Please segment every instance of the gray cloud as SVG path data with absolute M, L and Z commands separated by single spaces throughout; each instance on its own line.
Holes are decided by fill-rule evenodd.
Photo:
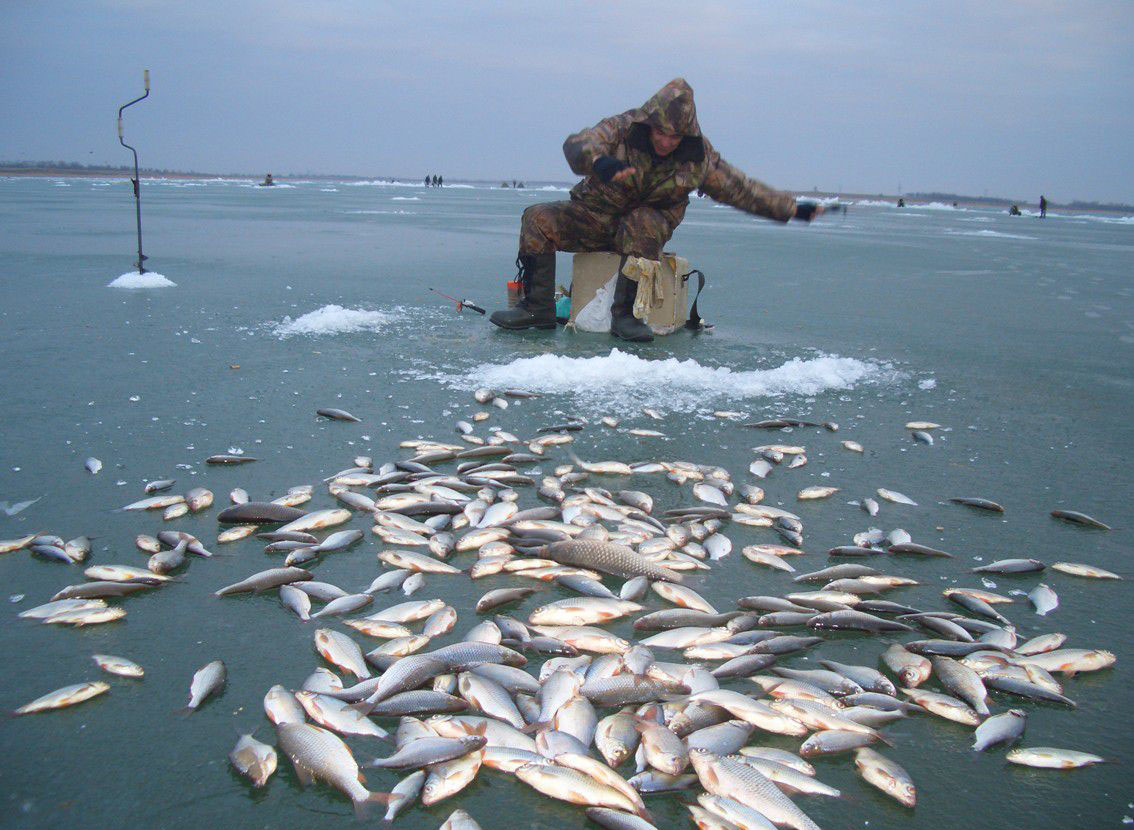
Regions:
M 127 127 L 147 165 L 219 171 L 301 171 L 418 176 L 437 171 L 449 177 L 569 179 L 559 148 L 566 134 L 640 102 L 669 78 L 683 74 L 696 88 L 702 125 L 724 155 L 750 173 L 781 187 L 880 191 L 937 189 L 1035 199 L 1041 191 L 1058 200 L 1081 198 L 1134 201 L 1129 140 L 1134 121 L 1134 5 L 1127 2 L 912 2 L 680 3 L 669 0 L 564 3 L 252 2 L 129 0 L 19 2 L 5 3 L 0 38 L 2 60 L 0 158 L 126 161 L 115 139 L 113 117 L 117 106 L 140 91 L 141 68 L 153 69 L 154 91 L 149 101 L 130 112 Z

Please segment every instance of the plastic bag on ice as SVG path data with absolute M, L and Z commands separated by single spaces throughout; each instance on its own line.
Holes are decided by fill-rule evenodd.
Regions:
M 611 309 L 615 283 L 617 279 L 616 273 L 608 282 L 598 289 L 591 301 L 578 312 L 575 321 L 576 328 L 583 331 L 592 332 L 609 332 L 611 325 Z

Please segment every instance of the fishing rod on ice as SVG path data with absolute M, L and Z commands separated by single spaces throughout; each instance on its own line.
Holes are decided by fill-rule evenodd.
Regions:
M 439 291 L 433 288 L 429 288 L 429 291 L 437 294 L 442 297 L 455 303 L 459 312 L 466 308 L 470 309 L 482 315 L 486 315 L 486 310 L 482 307 L 466 299 L 461 300 Z
M 118 111 L 117 127 L 120 144 L 132 152 L 134 160 L 134 176 L 132 180 L 133 190 L 136 203 L 136 214 L 138 253 L 137 268 L 139 274 L 145 273 L 144 263 L 147 258 L 143 255 L 142 248 L 139 172 L 138 159 L 136 149 L 124 141 L 123 120 L 123 110 L 147 98 L 150 92 L 150 74 L 148 68 L 144 72 L 144 94 L 120 107 Z

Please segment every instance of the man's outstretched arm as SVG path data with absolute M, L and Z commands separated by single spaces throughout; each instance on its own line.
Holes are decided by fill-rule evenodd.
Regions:
M 725 160 L 711 147 L 706 146 L 708 169 L 700 189 L 712 199 L 752 214 L 783 222 L 797 216 L 797 206 L 795 198 L 789 193 L 778 191 L 757 180 L 747 176 Z M 822 212 L 821 206 L 802 204 L 798 207 L 798 218 L 807 221 Z

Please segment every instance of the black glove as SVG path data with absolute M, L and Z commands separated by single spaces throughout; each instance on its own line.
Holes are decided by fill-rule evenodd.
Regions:
M 602 182 L 609 183 L 618 172 L 630 166 L 628 164 L 613 157 L 604 155 L 595 159 L 592 165 L 594 172 Z
M 797 202 L 794 218 L 806 222 L 810 222 L 814 216 L 817 208 L 817 204 L 810 202 Z

